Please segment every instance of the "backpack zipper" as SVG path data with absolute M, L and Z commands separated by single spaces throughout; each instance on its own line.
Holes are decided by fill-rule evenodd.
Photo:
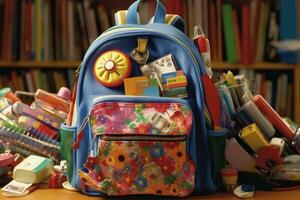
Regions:
M 110 95 L 108 96 L 100 96 L 95 99 L 90 107 L 89 111 L 89 115 L 91 114 L 97 105 L 98 103 L 107 102 L 115 102 L 111 100 L 114 99 L 118 99 L 119 101 L 117 102 L 132 103 L 146 103 L 149 101 L 153 102 L 154 103 L 177 103 L 182 104 L 192 110 L 191 106 L 188 102 L 188 101 L 184 99 L 180 99 L 169 97 L 160 97 L 140 96 L 136 96 L 114 95 Z
M 86 115 L 83 121 L 80 126 L 79 131 L 76 135 L 76 140 L 73 145 L 73 148 L 76 149 L 76 150 L 80 148 L 80 144 L 84 136 L 84 131 L 83 131 L 84 129 L 87 125 L 90 119 L 90 116 L 88 115 Z
M 118 135 L 101 135 L 100 138 L 101 140 L 110 141 L 162 141 L 166 142 L 171 141 L 169 142 L 176 141 L 182 141 L 186 140 L 186 136 L 170 136 L 172 135 L 167 136 L 151 135 L 144 135 L 146 136 L 140 135 L 124 135 L 126 136 Z

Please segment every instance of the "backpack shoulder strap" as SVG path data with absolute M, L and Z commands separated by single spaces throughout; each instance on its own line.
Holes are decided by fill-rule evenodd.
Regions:
M 165 19 L 165 23 L 173 26 L 177 28 L 183 32 L 185 33 L 185 24 L 183 18 L 178 15 L 172 14 L 167 14 Z M 118 25 L 123 25 L 127 23 L 127 10 L 122 10 L 115 13 L 115 24 Z

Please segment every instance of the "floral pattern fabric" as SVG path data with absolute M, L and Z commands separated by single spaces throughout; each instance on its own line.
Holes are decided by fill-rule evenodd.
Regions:
M 109 195 L 149 194 L 173 196 L 185 196 L 191 193 L 194 187 L 194 182 L 195 168 L 193 162 L 188 158 L 186 146 L 186 139 L 192 128 L 192 111 L 188 106 L 178 103 L 131 103 L 103 102 L 96 105 L 91 112 L 91 126 L 94 136 L 98 138 L 98 149 L 97 156 L 90 156 L 84 166 L 79 172 L 82 182 L 82 187 L 83 191 L 87 187 L 100 191 Z
M 96 104 L 91 113 L 91 123 L 94 135 L 109 134 L 130 134 L 149 135 L 147 134 L 156 135 L 185 135 L 190 134 L 192 123 L 192 111 L 188 106 L 178 103 L 129 103 L 107 102 Z
M 79 173 L 86 184 L 92 188 L 111 195 L 149 194 L 175 196 L 185 196 L 191 193 L 194 187 L 194 177 L 195 169 L 192 161 L 188 159 L 186 152 L 186 141 L 180 141 L 163 142 L 153 141 L 107 141 L 101 140 L 99 144 L 99 151 L 97 157 L 89 157 L 84 170 Z M 86 177 L 87 171 L 89 175 Z

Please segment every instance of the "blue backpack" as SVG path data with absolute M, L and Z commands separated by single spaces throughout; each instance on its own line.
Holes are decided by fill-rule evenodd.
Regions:
M 213 179 L 213 159 L 211 149 L 209 145 L 204 113 L 204 99 L 203 84 L 200 77 L 206 73 L 199 53 L 193 42 L 183 33 L 184 28 L 182 19 L 177 16 L 168 15 L 168 24 L 166 24 L 166 11 L 162 4 L 157 0 L 157 7 L 151 23 L 144 25 L 138 24 L 138 6 L 141 0 L 137 0 L 127 11 L 120 13 L 126 16 L 127 24 L 123 24 L 118 20 L 119 25 L 112 27 L 101 35 L 91 44 L 82 61 L 77 84 L 73 126 L 62 128 L 74 131 L 73 167 L 70 177 L 72 186 L 89 195 L 119 195 L 148 194 L 174 196 L 186 196 L 192 192 L 204 194 L 216 191 L 219 183 Z M 140 67 L 145 62 L 149 63 L 170 54 L 176 63 L 177 70 L 182 70 L 187 79 L 187 98 L 154 97 L 150 96 L 125 96 L 123 79 L 142 76 Z M 223 136 L 223 132 L 217 133 L 210 131 L 213 136 Z

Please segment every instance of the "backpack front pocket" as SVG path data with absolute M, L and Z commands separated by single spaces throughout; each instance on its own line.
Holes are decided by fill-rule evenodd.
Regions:
M 192 130 L 192 110 L 185 104 L 175 102 L 163 103 L 155 102 L 151 103 L 109 102 L 103 102 L 95 105 L 91 112 L 91 129 L 95 138 L 94 143 L 95 146 L 93 154 L 88 159 L 83 168 L 79 172 L 82 182 L 87 186 L 107 194 L 112 195 L 149 194 L 175 196 L 185 196 L 192 192 L 194 187 L 194 182 L 195 168 L 193 163 L 189 158 L 187 146 L 189 135 Z

